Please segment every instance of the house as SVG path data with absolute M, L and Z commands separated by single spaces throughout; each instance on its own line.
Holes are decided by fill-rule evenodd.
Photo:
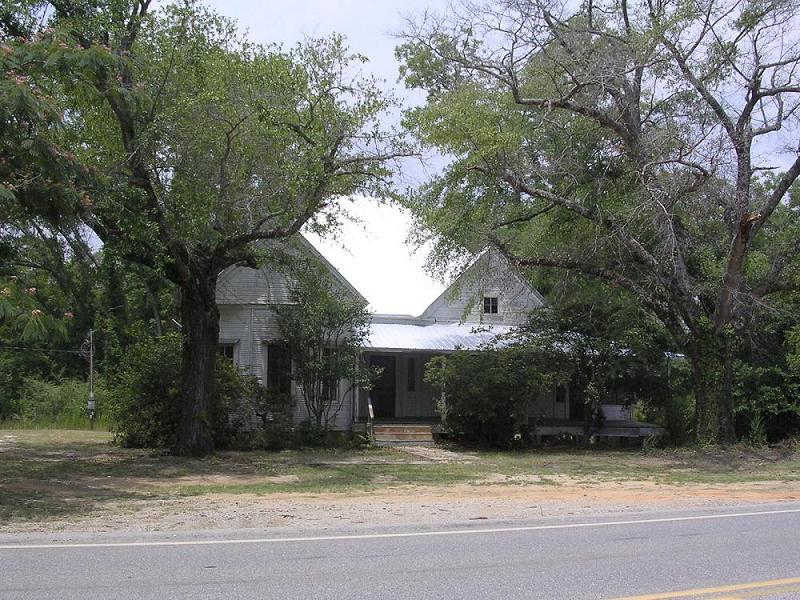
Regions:
M 518 275 L 503 256 L 493 251 L 486 251 L 418 316 L 373 314 L 369 338 L 363 350 L 364 363 L 381 368 L 381 374 L 369 392 L 350 385 L 346 380 L 339 383 L 339 394 L 348 395 L 330 427 L 344 431 L 364 427 L 370 400 L 376 421 L 404 423 L 437 423 L 437 393 L 423 378 L 425 366 L 432 357 L 464 349 L 476 349 L 525 322 L 530 312 L 545 305 L 545 300 L 528 282 Z M 296 397 L 295 420 L 301 422 L 308 418 L 296 386 L 285 374 L 290 369 L 275 316 L 274 306 L 292 302 L 290 283 L 285 275 L 268 267 L 257 269 L 234 266 L 220 273 L 216 297 L 220 312 L 220 350 L 242 370 L 256 377 L 267 386 L 285 389 Z M 568 386 L 558 386 L 539 400 L 533 410 L 538 422 L 543 424 L 540 433 L 583 432 L 583 402 L 571 397 Z M 313 257 L 330 272 L 341 294 L 350 294 L 366 303 L 362 295 L 304 238 L 298 237 L 294 251 Z M 604 406 L 607 423 L 624 423 L 633 427 L 629 408 L 619 405 Z

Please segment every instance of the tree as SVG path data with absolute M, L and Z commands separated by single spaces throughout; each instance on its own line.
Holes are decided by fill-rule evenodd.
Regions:
M 379 129 L 377 118 L 388 103 L 371 80 L 358 71 L 366 58 L 348 53 L 340 37 L 309 41 L 290 50 L 252 45 L 239 36 L 233 23 L 191 2 L 166 6 L 153 14 L 149 0 L 109 0 L 97 3 L 53 2 L 41 13 L 46 26 L 29 39 L 16 38 L 8 44 L 31 88 L 50 87 L 66 111 L 60 122 L 75 157 L 99 176 L 86 201 L 92 210 L 85 220 L 103 243 L 128 262 L 142 264 L 160 273 L 179 288 L 183 349 L 180 421 L 174 451 L 183 454 L 204 454 L 213 448 L 210 419 L 214 411 L 214 367 L 219 328 L 215 292 L 218 273 L 233 264 L 257 265 L 262 259 L 255 242 L 292 237 L 305 225 L 323 231 L 337 224 L 341 198 L 362 190 L 379 196 L 386 193 L 387 162 L 402 152 L 393 145 L 397 138 Z
M 310 424 L 317 432 L 324 433 L 333 422 L 347 399 L 352 397 L 357 387 L 366 387 L 372 382 L 372 371 L 362 363 L 362 348 L 369 335 L 370 319 L 364 300 L 338 282 L 313 260 L 297 261 L 293 269 L 292 304 L 282 305 L 276 308 L 278 322 L 292 363 L 292 376 L 301 391 Z
M 436 259 L 477 252 L 486 244 L 494 245 L 521 268 L 563 270 L 611 284 L 658 318 L 691 363 L 696 408 L 695 433 L 700 440 L 734 440 L 733 357 L 736 341 L 752 327 L 753 308 L 797 287 L 796 268 L 800 245 L 800 223 L 789 191 L 800 175 L 797 120 L 800 103 L 800 47 L 797 42 L 798 4 L 789 1 L 665 0 L 586 2 L 576 10 L 542 0 L 524 0 L 479 6 L 467 2 L 441 20 L 430 16 L 409 24 L 405 43 L 398 48 L 407 84 L 428 91 L 427 105 L 407 112 L 406 125 L 422 142 L 453 158 L 445 170 L 408 201 L 424 230 L 439 238 Z

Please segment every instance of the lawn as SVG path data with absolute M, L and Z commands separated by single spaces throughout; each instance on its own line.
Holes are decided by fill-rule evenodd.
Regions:
M 614 450 L 552 449 L 523 452 L 475 452 L 450 449 L 418 452 L 385 448 L 338 450 L 300 450 L 277 452 L 222 452 L 206 458 L 181 458 L 150 450 L 128 449 L 112 446 L 110 433 L 94 431 L 35 430 L 4 430 L 0 432 L 0 529 L 3 523 L 78 518 L 101 510 L 116 511 L 130 509 L 140 500 L 160 501 L 218 494 L 350 494 L 411 486 L 445 488 L 456 484 L 490 486 L 537 486 L 590 485 L 626 481 L 647 481 L 660 484 L 687 485 L 703 484 L 724 485 L 763 481 L 797 481 L 800 477 L 800 453 L 791 446 L 774 449 L 750 449 L 745 447 L 665 450 Z

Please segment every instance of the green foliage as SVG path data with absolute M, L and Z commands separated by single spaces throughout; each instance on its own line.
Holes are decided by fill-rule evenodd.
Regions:
M 115 434 L 116 443 L 128 447 L 172 448 L 180 416 L 177 403 L 180 386 L 182 337 L 175 332 L 157 338 L 148 338 L 132 346 L 120 356 L 119 363 L 108 371 L 106 384 L 107 408 L 110 428 Z M 293 408 L 292 397 L 272 394 L 252 377 L 240 373 L 229 361 L 218 360 L 214 380 L 216 396 L 215 412 L 210 419 L 215 446 L 221 448 L 252 449 L 278 449 L 288 442 Z
M 786 330 L 786 325 L 794 322 L 793 313 L 760 315 L 760 338 L 740 348 L 735 365 L 735 378 L 736 424 L 738 436 L 756 446 L 768 442 L 773 443 L 796 436 L 800 433 L 800 371 L 798 325 Z
M 15 219 L 25 224 L 46 214 L 50 221 L 79 217 L 118 259 L 145 266 L 178 286 L 187 305 L 199 297 L 213 305 L 216 275 L 235 263 L 256 266 L 263 257 L 255 242 L 291 237 L 305 225 L 320 233 L 335 227 L 342 215 L 340 200 L 359 192 L 388 196 L 388 161 L 402 152 L 399 136 L 381 127 L 380 115 L 391 102 L 361 70 L 366 58 L 348 51 L 341 36 L 309 40 L 291 49 L 249 43 L 237 30 L 236 24 L 195 1 L 162 4 L 151 12 L 147 1 L 109 0 L 85 6 L 59 2 L 16 5 L 3 24 L 13 30 L 20 23 L 31 29 L 31 37 L 10 37 L 0 49 L 0 123 L 11 135 L 0 135 L 0 168 L 4 199 L 14 197 Z M 204 453 L 211 448 L 210 422 L 192 423 L 192 418 L 209 413 L 214 336 L 205 336 L 202 343 L 184 345 L 188 357 L 179 405 L 185 413 L 175 448 L 187 453 Z M 102 313 L 97 323 L 108 355 L 120 354 L 137 334 L 122 317 Z M 187 340 L 192 338 L 190 326 L 207 330 L 216 323 L 198 323 L 214 311 L 187 312 L 181 316 Z M 162 431 L 147 441 L 162 444 L 171 432 Z
M 735 390 L 737 426 L 739 437 L 756 446 L 769 442 L 776 442 L 797 435 L 800 430 L 800 378 L 785 371 L 777 365 L 760 366 L 739 361 L 736 370 L 736 385 Z
M 291 394 L 283 393 L 267 388 L 254 377 L 240 374 L 226 361 L 219 361 L 226 364 L 221 369 L 229 383 L 221 393 L 223 404 L 222 412 L 228 415 L 227 435 L 220 441 L 227 447 L 240 450 L 280 450 L 293 445 L 294 412 L 295 402 Z
M 672 355 L 666 359 L 666 370 L 661 377 L 650 379 L 650 385 L 638 397 L 637 412 L 635 416 L 645 422 L 659 424 L 666 428 L 669 442 L 675 444 L 683 444 L 691 441 L 694 427 L 695 400 L 691 392 L 690 366 L 687 360 L 679 355 Z
M 527 441 L 529 433 L 528 415 L 540 394 L 552 381 L 551 374 L 544 370 L 541 355 L 527 347 L 511 347 L 502 349 L 488 348 L 479 352 L 459 351 L 447 356 L 435 357 L 426 364 L 425 379 L 443 396 L 438 406 L 445 427 L 465 443 L 491 447 L 508 448 Z
M 59 381 L 49 381 L 28 377 L 24 380 L 20 393 L 20 416 L 19 426 L 54 427 L 81 429 L 90 427 L 87 405 L 89 389 L 88 383 L 82 380 L 66 379 Z M 105 409 L 105 389 L 95 386 L 96 415 L 95 426 L 102 427 L 106 426 Z
M 107 378 L 108 398 L 108 414 L 111 430 L 115 433 L 116 442 L 127 447 L 143 447 L 168 448 L 173 444 L 179 416 L 178 405 L 179 378 L 181 367 L 181 339 L 179 335 L 169 334 L 160 338 L 146 339 L 134 345 L 125 352 L 117 366 L 109 371 Z
M 368 387 L 373 375 L 368 367 L 361 365 L 361 350 L 368 336 L 370 319 L 365 302 L 332 277 L 326 269 L 313 260 L 296 262 L 292 272 L 295 282 L 292 290 L 293 304 L 277 306 L 275 310 L 279 326 L 292 360 L 292 377 L 300 387 L 311 427 L 323 432 L 327 430 L 344 404 L 358 386 Z
M 793 146 L 780 140 L 797 137 L 797 123 L 783 118 L 800 103 L 800 89 L 790 84 L 800 63 L 796 47 L 772 44 L 796 31 L 800 18 L 797 2 L 665 1 L 656 6 L 602 1 L 563 6 L 557 19 L 547 3 L 462 2 L 443 15 L 427 14 L 409 22 L 397 53 L 405 83 L 427 93 L 426 103 L 405 112 L 404 126 L 422 144 L 448 158 L 445 167 L 405 199 L 417 221 L 417 241 L 434 243 L 428 265 L 440 275 L 493 246 L 519 265 L 553 270 L 571 283 L 580 278 L 607 282 L 610 297 L 634 303 L 659 322 L 663 331 L 695 367 L 691 385 L 696 398 L 696 436 L 733 442 L 734 383 L 731 366 L 739 336 L 748 344 L 759 335 L 753 316 L 765 305 L 781 310 L 780 292 L 799 289 L 800 225 L 797 208 L 799 163 Z M 786 171 L 767 174 L 755 162 L 756 146 L 770 149 L 775 164 L 791 165 Z M 603 379 L 591 375 L 585 387 L 596 397 L 605 395 Z M 605 373 L 601 351 L 586 367 L 595 373 Z M 757 410 L 759 428 L 770 419 Z M 741 373 L 752 389 L 753 373 Z M 750 71 L 738 68 L 742 63 L 755 65 Z M 720 145 L 713 128 L 727 141 Z M 753 363 L 753 351 L 742 360 Z
M 50 315 L 43 309 L 37 298 L 38 291 L 37 287 L 25 287 L 16 276 L 12 276 L 0 285 L 0 326 L 6 339 L 13 339 L 24 344 L 43 343 L 49 341 L 63 339 L 66 335 L 65 317 L 59 314 L 59 318 Z

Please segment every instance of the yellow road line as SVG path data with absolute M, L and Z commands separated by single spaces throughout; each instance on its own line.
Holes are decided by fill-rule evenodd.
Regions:
M 755 582 L 694 589 L 672 592 L 659 593 L 624 597 L 615 599 L 616 600 L 667 600 L 713 594 L 719 594 L 733 592 L 739 592 L 764 588 L 795 585 L 800 584 L 800 577 L 795 578 L 779 579 Z

